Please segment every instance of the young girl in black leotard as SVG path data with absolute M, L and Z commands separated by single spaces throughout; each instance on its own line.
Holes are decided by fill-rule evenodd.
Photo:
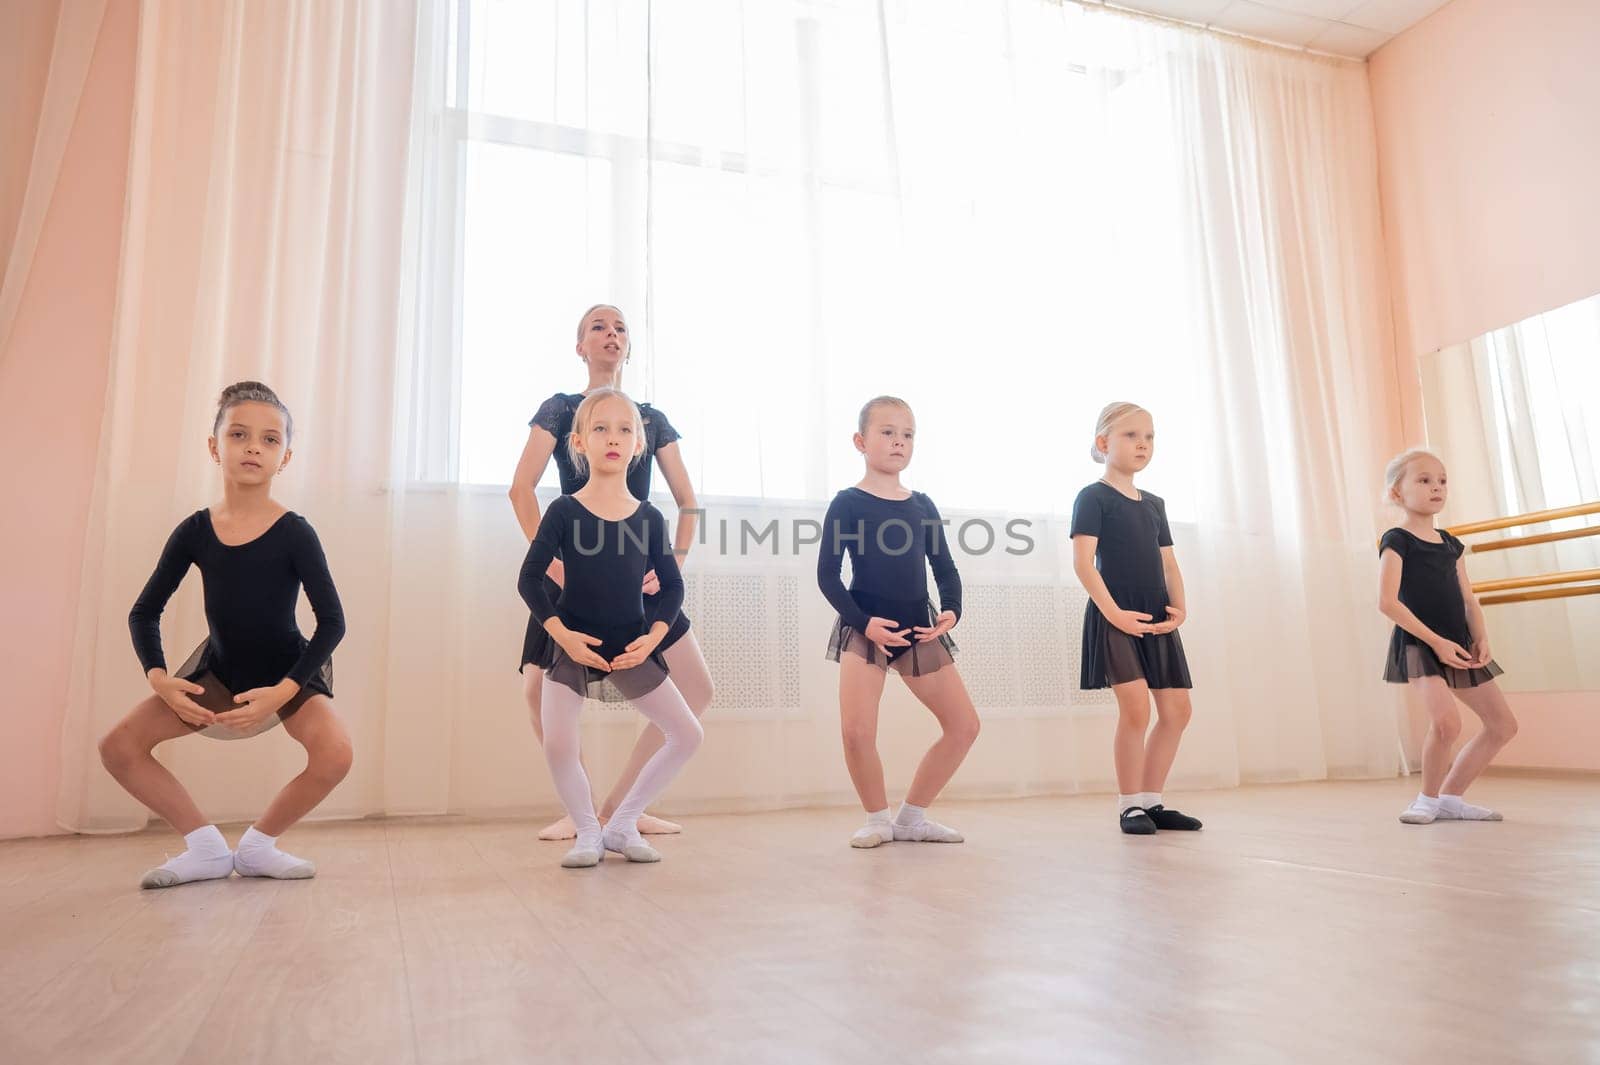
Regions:
M 545 400 L 531 420 L 528 440 L 508 491 L 524 534 L 531 542 L 542 519 L 535 489 L 549 461 L 555 460 L 563 495 L 581 490 L 589 474 L 575 462 L 568 445 L 575 413 L 587 393 L 558 393 Z M 626 481 L 631 494 L 641 501 L 649 499 L 653 466 L 658 462 L 680 512 L 674 541 L 679 560 L 685 556 L 694 538 L 697 504 L 677 442 L 680 435 L 658 408 L 640 403 L 644 445 L 638 460 L 628 470 Z M 579 321 L 577 351 L 588 371 L 588 391 L 603 387 L 619 388 L 630 348 L 627 323 L 618 309 L 606 304 L 590 308 Z M 681 611 L 667 619 L 670 629 L 659 650 L 673 672 L 675 684 L 697 718 L 710 705 L 714 693 L 711 677 L 688 619 Z M 547 637 L 536 619 L 530 616 L 520 663 L 524 679 L 524 692 L 536 734 L 542 736 L 539 700 L 543 682 L 536 665 Z M 602 818 L 609 817 L 662 741 L 661 731 L 650 725 L 641 733 L 617 781 L 598 809 Z M 654 616 L 661 613 L 658 575 L 646 572 L 643 588 L 647 610 Z M 679 825 L 647 813 L 638 820 L 644 834 L 676 833 Z M 540 839 L 571 839 L 576 831 L 569 819 L 563 818 L 539 832 Z M 543 581 L 546 593 L 553 599 L 559 594 L 564 562 L 557 557 Z
M 1091 598 L 1085 612 L 1080 686 L 1085 689 L 1112 687 L 1120 710 L 1114 741 L 1120 828 L 1130 835 L 1154 834 L 1158 829 L 1199 830 L 1201 822 L 1164 806 L 1161 793 L 1191 714 L 1189 671 L 1178 629 L 1186 617 L 1186 598 L 1163 500 L 1133 487 L 1133 477 L 1147 466 L 1154 453 L 1154 428 L 1150 414 L 1132 403 L 1113 403 L 1101 410 L 1091 456 L 1108 467 L 1105 477 L 1081 490 L 1074 504 L 1071 527 L 1075 572 Z M 1158 721 L 1146 739 L 1152 697 Z
M 1491 658 L 1483 615 L 1466 573 L 1463 543 L 1448 532 L 1434 528 L 1434 519 L 1448 496 L 1444 466 L 1433 453 L 1413 448 L 1393 458 L 1386 469 L 1386 499 L 1406 512 L 1404 523 L 1385 532 L 1380 543 L 1380 611 L 1395 622 L 1385 668 L 1385 681 L 1411 684 L 1422 691 L 1431 723 L 1422 750 L 1422 790 L 1399 819 L 1406 824 L 1427 824 L 1437 820 L 1502 820 L 1497 811 L 1463 802 L 1464 792 L 1517 730 L 1517 724 L 1495 679 L 1502 671 Z M 1451 750 L 1461 728 L 1453 694 L 1481 718 L 1484 728 L 1451 760 Z
M 654 862 L 661 856 L 641 838 L 637 824 L 646 804 L 656 798 L 699 747 L 703 734 L 699 723 L 667 675 L 670 667 L 659 650 L 682 603 L 683 585 L 661 512 L 630 494 L 626 473 L 644 446 L 642 421 L 635 405 L 619 391 L 600 388 L 579 404 L 568 444 L 590 475 L 579 492 L 557 498 L 542 519 L 519 576 L 519 589 L 546 636 L 532 662 L 542 671 L 541 711 L 545 755 L 559 794 L 576 828 L 576 843 L 561 863 L 568 867 L 596 866 L 607 849 L 621 853 L 631 861 Z M 585 698 L 607 677 L 664 736 L 602 829 L 579 756 L 578 724 Z M 552 601 L 543 579 L 553 558 L 565 559 L 565 580 L 558 599 Z M 647 611 L 642 591 L 647 571 L 659 578 L 659 608 Z
M 232 874 L 302 880 L 315 874 L 313 864 L 276 849 L 276 838 L 318 805 L 348 772 L 352 755 L 349 736 L 333 710 L 330 655 L 345 631 L 342 609 L 319 540 L 307 521 L 270 498 L 272 480 L 291 458 L 292 419 L 279 397 L 259 382 L 241 382 L 223 391 L 209 446 L 224 480 L 223 501 L 186 518 L 172 534 L 129 619 L 135 650 L 155 695 L 138 704 L 99 742 L 103 763 L 124 788 L 186 837 L 186 851 L 146 874 L 141 885 L 152 889 Z M 186 790 L 151 753 L 158 743 L 198 732 L 220 738 L 249 737 L 279 724 L 307 750 L 307 769 L 288 783 L 231 852 L 219 830 L 205 819 Z M 209 636 L 178 670 L 168 673 L 159 627 L 161 613 L 192 564 L 201 571 Z M 303 585 L 318 622 L 309 642 L 296 627 L 295 606 Z
M 846 764 L 869 820 L 850 838 L 852 847 L 871 848 L 893 841 L 962 843 L 961 833 L 927 818 L 925 812 L 957 770 L 979 734 L 979 718 L 952 659 L 955 645 L 948 635 L 961 613 L 961 583 L 937 509 L 926 495 L 904 489 L 899 480 L 913 453 L 915 424 L 909 405 L 895 397 L 879 396 L 863 406 L 853 442 L 867 464 L 862 482 L 837 494 L 824 519 L 817 573 L 820 589 L 838 614 L 826 656 L 840 663 L 841 725 Z M 940 723 L 943 733 L 922 759 L 905 800 L 892 820 L 876 740 L 879 704 L 888 669 L 893 669 Z M 926 571 L 931 564 L 941 601 L 936 613 L 926 593 Z M 853 567 L 848 590 L 839 575 L 847 553 Z

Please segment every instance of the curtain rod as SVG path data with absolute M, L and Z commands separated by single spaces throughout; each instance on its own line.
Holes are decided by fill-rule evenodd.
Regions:
M 1113 12 L 1119 16 L 1172 27 L 1179 27 L 1241 42 L 1247 45 L 1295 56 L 1308 56 L 1342 65 L 1366 66 L 1367 60 L 1327 53 L 1305 46 L 1299 46 L 1268 40 L 1222 27 L 1140 10 L 1109 0 L 1052 0 L 1058 4 L 1071 4 L 1085 10 Z

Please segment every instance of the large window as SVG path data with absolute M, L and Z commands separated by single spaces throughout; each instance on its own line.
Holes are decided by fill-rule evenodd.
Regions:
M 577 315 L 591 303 L 616 302 L 630 318 L 635 350 L 623 387 L 663 408 L 684 434 L 683 452 L 702 496 L 823 499 L 861 475 L 850 437 L 861 402 L 885 391 L 906 397 L 919 415 L 919 452 L 907 478 L 951 509 L 1060 511 L 1098 470 L 1086 457 L 1095 412 L 1110 399 L 1133 399 L 1153 409 L 1165 447 L 1150 478 L 1179 518 L 1188 513 L 1191 335 L 1179 139 L 1167 83 L 1144 75 L 1135 57 L 1097 55 L 1074 7 L 1033 0 L 975 3 L 740 0 L 661 2 L 448 0 L 447 28 L 431 83 L 434 254 L 431 401 L 452 428 L 419 462 L 419 477 L 505 484 L 542 397 L 583 387 L 584 372 L 573 351 Z

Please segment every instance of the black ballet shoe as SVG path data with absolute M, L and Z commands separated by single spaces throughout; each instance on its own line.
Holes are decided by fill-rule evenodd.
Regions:
M 1194 831 L 1202 829 L 1202 822 L 1197 819 L 1166 808 L 1160 803 L 1149 808 L 1146 812 L 1156 827 L 1162 830 Z
M 1149 835 L 1157 833 L 1157 826 L 1145 810 L 1137 807 L 1130 807 L 1121 814 L 1119 819 L 1121 830 L 1124 834 L 1141 835 Z

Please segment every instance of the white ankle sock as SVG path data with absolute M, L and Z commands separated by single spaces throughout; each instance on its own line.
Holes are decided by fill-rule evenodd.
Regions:
M 1419 794 L 1400 816 L 1400 822 L 1407 824 L 1430 824 L 1441 816 L 1440 799 Z
M 926 820 L 926 808 L 903 802 L 894 819 L 894 823 L 906 827 L 917 825 Z
M 1420 792 L 1414 801 L 1413 805 L 1436 811 L 1440 808 L 1443 800 L 1439 797 L 1430 797 Z
M 187 852 L 208 857 L 215 857 L 230 852 L 225 839 L 219 829 L 214 825 L 207 825 L 188 833 L 185 837 Z
M 314 864 L 277 849 L 275 845 L 277 837 L 268 836 L 251 826 L 242 836 L 234 856 L 234 868 L 241 876 L 264 877 L 279 879 L 306 879 L 315 875 Z
M 145 874 L 141 882 L 143 888 L 161 888 L 201 880 L 225 878 L 233 872 L 233 856 L 219 830 L 213 825 L 206 825 L 185 835 L 186 850 Z
M 1137 804 L 1142 808 L 1148 810 L 1153 807 L 1162 804 L 1161 792 L 1143 792 L 1136 796 Z
M 1143 804 L 1141 801 L 1143 797 L 1142 793 L 1136 793 L 1132 794 L 1119 794 L 1117 798 L 1117 811 L 1119 815 L 1124 812 L 1133 807 L 1143 808 Z

